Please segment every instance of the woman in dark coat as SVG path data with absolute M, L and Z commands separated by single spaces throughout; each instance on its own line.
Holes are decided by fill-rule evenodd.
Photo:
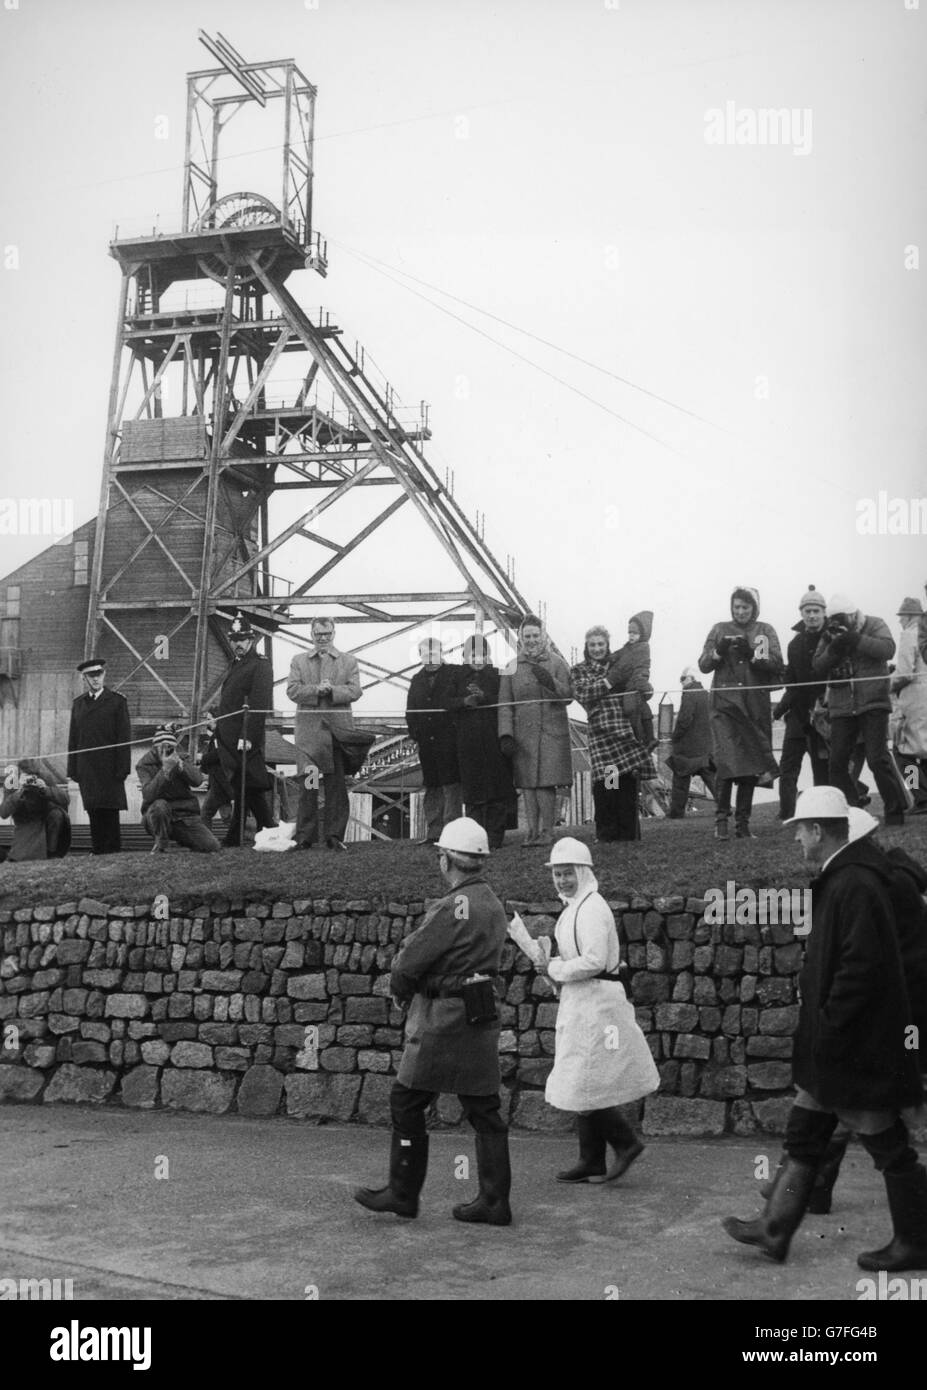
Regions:
M 727 839 L 733 787 L 738 784 L 735 820 L 737 838 L 752 838 L 749 825 L 755 787 L 761 778 L 774 779 L 779 771 L 772 750 L 772 727 L 770 689 L 782 680 L 781 644 L 773 627 L 758 620 L 759 600 L 757 590 L 740 586 L 731 594 L 731 620 L 715 624 L 709 632 L 699 663 L 700 671 L 713 674 L 711 702 L 712 754 L 717 771 L 716 838 Z
M 452 668 L 454 685 L 445 707 L 454 714 L 457 745 L 457 758 L 466 814 L 486 829 L 490 849 L 502 847 L 509 811 L 514 807 L 515 795 L 510 763 L 501 752 L 498 731 L 499 672 L 492 662 L 488 642 L 479 634 L 468 638 L 464 644 L 462 667 Z

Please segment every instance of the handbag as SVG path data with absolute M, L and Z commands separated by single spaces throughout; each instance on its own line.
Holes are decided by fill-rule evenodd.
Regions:
M 459 995 L 464 1004 L 466 1020 L 468 1024 L 492 1023 L 498 1020 L 494 987 L 492 978 L 476 976 L 464 981 L 459 991 Z
M 379 731 L 358 728 L 331 730 L 332 737 L 341 750 L 345 772 L 351 775 L 358 773 L 366 761 L 370 749 L 379 736 Z

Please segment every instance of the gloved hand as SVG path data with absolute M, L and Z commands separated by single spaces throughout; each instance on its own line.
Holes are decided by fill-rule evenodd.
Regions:
M 732 638 L 731 647 L 731 654 L 735 659 L 742 660 L 750 660 L 753 655 L 753 649 L 752 645 L 746 637 L 740 636 Z
M 534 675 L 539 684 L 544 688 L 550 691 L 556 691 L 554 679 L 550 671 L 545 667 L 537 663 L 533 668 Z
M 606 672 L 606 679 L 608 683 L 614 690 L 622 687 L 623 683 L 617 664 L 612 663 Z
M 716 644 L 716 649 L 719 655 L 723 658 L 727 657 L 737 639 L 730 635 L 722 635 L 718 640 Z
M 512 759 L 515 753 L 515 741 L 512 735 L 502 735 L 499 740 L 500 750 L 505 758 Z
M 847 630 L 844 640 L 848 649 L 853 650 L 858 646 L 860 640 L 861 634 L 859 630 L 855 628 L 851 628 Z
M 483 703 L 483 695 L 475 693 L 467 695 L 463 699 L 463 703 L 465 707 L 474 708 Z

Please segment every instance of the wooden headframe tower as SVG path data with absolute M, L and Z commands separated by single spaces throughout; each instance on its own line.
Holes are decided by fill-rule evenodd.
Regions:
M 266 655 L 275 639 L 306 647 L 312 616 L 333 616 L 340 626 L 338 645 L 357 653 L 365 685 L 405 683 L 411 660 L 389 663 L 382 654 L 391 638 L 444 621 L 508 635 L 528 609 L 506 567 L 496 561 L 421 451 L 430 434 L 424 404 L 411 419 L 359 346 L 351 352 L 326 314 L 309 315 L 285 283 L 296 270 L 326 274 L 326 246 L 312 227 L 313 134 L 316 91 L 292 60 L 247 64 L 223 37 L 199 34 L 221 66 L 189 74 L 182 231 L 113 240 L 110 249 L 122 272 L 101 496 L 92 569 L 85 651 L 108 657 L 110 682 L 128 696 L 135 720 L 144 723 L 185 715 L 196 721 L 221 679 L 229 656 L 223 619 L 241 608 L 264 635 Z M 432 582 L 390 591 L 390 566 L 369 557 L 377 580 L 363 591 L 342 579 L 349 557 L 367 556 L 399 511 L 412 515 L 445 560 L 453 580 L 441 590 Z M 226 131 L 241 112 L 278 119 L 278 145 L 262 160 L 273 180 L 268 192 L 220 191 L 220 175 L 237 164 L 224 158 Z

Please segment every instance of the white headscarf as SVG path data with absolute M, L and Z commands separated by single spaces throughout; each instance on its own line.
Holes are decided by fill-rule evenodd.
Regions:
M 573 865 L 577 879 L 576 891 L 569 895 L 558 891 L 558 896 L 565 905 L 577 902 L 592 892 L 598 892 L 598 884 L 593 869 L 585 865 Z

